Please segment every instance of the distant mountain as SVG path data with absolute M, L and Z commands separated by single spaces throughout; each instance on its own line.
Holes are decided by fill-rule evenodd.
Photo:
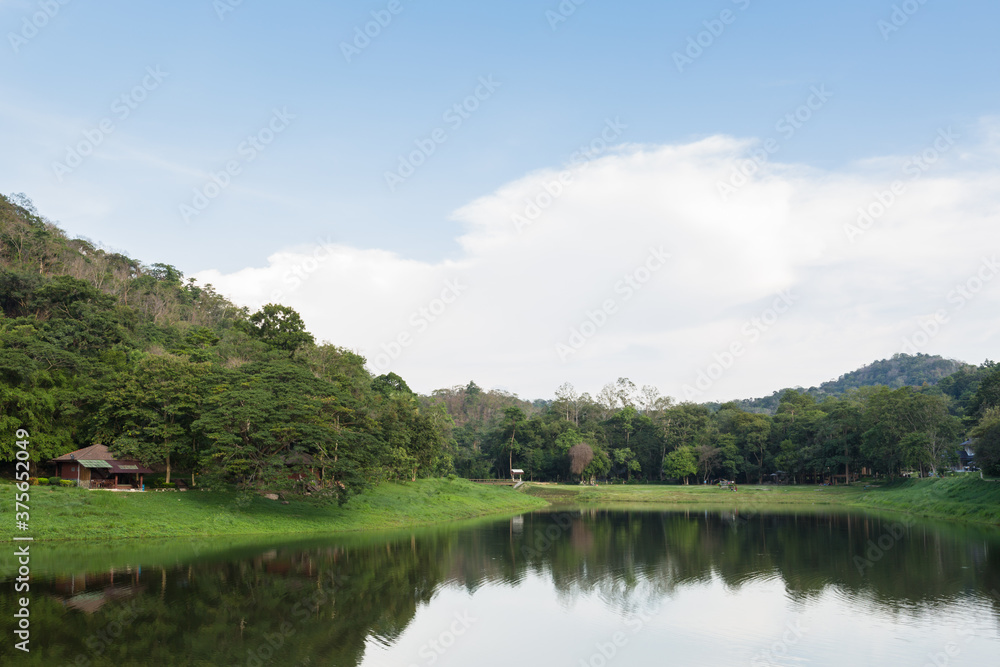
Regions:
M 919 354 L 915 355 L 897 354 L 890 359 L 879 360 L 843 375 L 838 378 L 804 390 L 800 387 L 794 388 L 799 391 L 805 391 L 820 400 L 827 396 L 839 396 L 851 390 L 862 387 L 883 385 L 892 388 L 907 386 L 935 385 L 940 381 L 960 370 L 974 370 L 976 367 L 969 364 L 935 355 Z M 772 412 L 777 408 L 780 396 L 786 389 L 782 389 L 767 397 L 737 401 L 742 408 L 749 411 Z

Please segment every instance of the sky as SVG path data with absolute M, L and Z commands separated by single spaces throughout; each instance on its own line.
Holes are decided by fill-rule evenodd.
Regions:
M 812 386 L 894 353 L 927 353 L 979 364 L 1000 350 L 1000 85 L 999 4 L 988 0 L 814 3 L 750 0 L 675 2 L 580 0 L 385 0 L 335 3 L 191 0 L 163 3 L 0 0 L 0 192 L 25 194 L 66 231 L 149 263 L 166 262 L 251 309 L 274 301 L 298 310 L 317 339 L 363 353 L 373 373 L 397 372 L 419 393 L 470 382 L 532 398 L 551 398 L 563 382 L 593 394 L 622 376 L 679 400 L 708 401 L 763 396 L 785 387 Z

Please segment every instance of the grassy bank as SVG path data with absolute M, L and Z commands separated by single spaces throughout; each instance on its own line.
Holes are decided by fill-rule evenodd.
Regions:
M 0 502 L 0 540 L 8 541 L 16 535 L 30 535 L 36 540 L 84 540 L 147 537 L 175 537 L 241 535 L 291 535 L 391 529 L 497 514 L 512 514 L 545 506 L 545 501 L 507 488 L 479 485 L 463 480 L 430 479 L 407 483 L 385 483 L 353 499 L 344 507 L 303 500 L 291 500 L 287 505 L 253 494 L 217 491 L 118 493 L 43 486 L 30 487 L 30 530 L 23 532 L 15 530 L 13 485 L 1 485 L 0 493 L 10 494 Z
M 529 485 L 527 493 L 555 504 L 650 503 L 716 505 L 723 507 L 744 507 L 750 504 L 767 505 L 848 504 L 862 495 L 861 486 L 771 486 L 739 485 L 737 492 L 721 489 L 714 485 L 607 485 L 603 486 L 551 485 Z
M 967 521 L 1000 524 L 1000 483 L 981 479 L 972 475 L 939 479 L 921 479 L 907 480 L 885 486 L 864 494 L 854 504 L 864 507 L 904 512 L 920 516 Z
M 529 485 L 527 493 L 555 504 L 654 503 L 680 505 L 701 505 L 745 510 L 751 508 L 759 510 L 789 506 L 831 505 L 902 512 L 932 518 L 1000 524 L 1000 483 L 967 476 L 941 479 L 908 480 L 892 484 L 866 486 L 862 483 L 846 486 L 740 486 L 736 493 L 713 486 L 610 485 L 597 487 L 560 485 Z

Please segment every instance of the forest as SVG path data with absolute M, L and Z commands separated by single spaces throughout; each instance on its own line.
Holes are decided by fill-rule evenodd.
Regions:
M 16 429 L 29 431 L 34 464 L 97 442 L 170 475 L 190 477 L 192 482 L 305 491 L 342 502 L 377 482 L 454 474 L 471 478 L 509 477 L 511 468 L 521 468 L 529 480 L 698 483 L 712 480 L 819 482 L 837 475 L 898 476 L 905 473 L 938 473 L 955 462 L 960 444 L 971 438 L 977 462 L 987 473 L 1000 474 L 1000 366 L 991 361 L 973 366 L 923 354 L 894 356 L 815 389 L 786 389 L 769 398 L 716 404 L 681 403 L 620 377 L 592 397 L 564 383 L 551 399 L 525 400 L 507 392 L 481 389 L 474 381 L 419 396 L 396 374 L 373 375 L 357 352 L 315 340 L 296 311 L 276 303 L 253 312 L 235 305 L 208 285 L 199 285 L 168 263 L 146 264 L 83 239 L 70 239 L 22 194 L 0 198 L 0 463 L 13 461 Z

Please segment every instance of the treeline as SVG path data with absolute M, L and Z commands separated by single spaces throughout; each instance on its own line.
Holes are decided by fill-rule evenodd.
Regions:
M 118 456 L 135 458 L 171 473 L 198 473 L 198 481 L 305 490 L 343 500 L 376 481 L 448 473 L 452 468 L 443 437 L 446 416 L 441 409 L 423 406 L 401 378 L 392 374 L 373 378 L 360 355 L 332 345 L 315 343 L 298 314 L 286 307 L 270 304 L 254 314 L 235 306 L 208 287 L 200 287 L 169 264 L 146 264 L 68 237 L 53 224 L 39 216 L 26 198 L 0 198 L 0 460 L 13 461 L 16 429 L 29 431 L 33 464 L 37 466 L 56 456 L 98 442 L 108 445 Z
M 564 384 L 552 400 L 525 401 L 507 392 L 483 390 L 473 382 L 417 397 L 395 373 L 374 377 L 359 354 L 330 344 L 316 344 L 296 311 L 273 303 L 254 313 L 233 305 L 209 286 L 200 286 L 169 264 L 145 264 L 67 235 L 39 215 L 26 197 L 0 197 L 0 461 L 12 461 L 17 428 L 30 431 L 34 465 L 96 442 L 171 474 L 193 474 L 203 482 L 305 490 L 343 500 L 374 482 L 453 473 L 472 478 L 508 477 L 516 467 L 535 480 L 705 481 L 721 478 L 752 482 L 785 478 L 805 482 L 858 473 L 896 476 L 905 471 L 937 471 L 955 461 L 960 443 L 972 437 L 979 465 L 1000 473 L 1000 367 L 989 361 L 978 367 L 962 365 L 943 378 L 937 358 L 897 356 L 882 370 L 905 369 L 934 379 L 919 386 L 862 386 L 819 397 L 804 391 L 784 390 L 770 410 L 734 402 L 721 405 L 680 403 L 622 377 L 593 397 Z
M 785 390 L 773 414 L 746 411 L 736 402 L 715 406 L 675 402 L 648 385 L 639 389 L 626 377 L 606 386 L 596 398 L 576 392 L 569 384 L 561 386 L 554 401 L 541 407 L 509 401 L 502 410 L 494 398 L 474 385 L 437 392 L 431 397 L 463 420 L 451 434 L 455 442 L 454 462 L 460 474 L 472 478 L 509 476 L 511 467 L 522 469 L 533 480 L 703 481 L 721 478 L 755 483 L 775 479 L 818 482 L 836 475 L 866 474 L 894 477 L 906 471 L 935 472 L 956 462 L 961 443 L 972 436 L 978 460 L 989 471 L 1000 473 L 1000 366 L 988 361 L 979 367 L 965 367 L 933 386 L 889 388 L 885 386 L 863 387 L 820 401 L 803 391 Z M 487 400 L 492 406 L 492 418 L 485 418 L 480 407 Z

